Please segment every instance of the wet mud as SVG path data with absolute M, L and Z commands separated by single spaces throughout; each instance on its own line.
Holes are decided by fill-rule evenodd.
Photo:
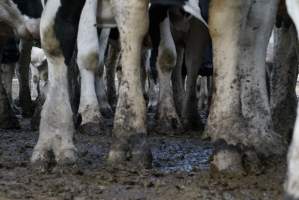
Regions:
M 179 200 L 195 199 L 212 200 L 274 200 L 282 199 L 283 187 L 286 166 L 284 158 L 265 162 L 265 168 L 260 174 L 245 174 L 241 176 L 219 175 L 209 168 L 210 157 L 213 151 L 213 147 L 209 141 L 203 141 L 195 134 L 182 133 L 181 135 L 160 135 L 150 132 L 149 141 L 153 155 L 153 168 L 148 170 L 132 168 L 114 168 L 107 166 L 105 161 L 111 142 L 111 121 L 107 123 L 107 131 L 101 134 L 75 133 L 75 141 L 79 157 L 76 169 L 70 170 L 52 170 L 42 173 L 33 169 L 29 161 L 32 151 L 38 137 L 38 132 L 30 131 L 30 120 L 21 120 L 22 130 L 0 130 L 0 200 L 25 199 L 48 200 L 91 200 L 95 199 L 120 200 L 174 199 Z

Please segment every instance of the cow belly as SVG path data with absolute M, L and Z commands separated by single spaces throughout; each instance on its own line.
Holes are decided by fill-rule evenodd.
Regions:
M 116 24 L 112 10 L 112 7 L 109 0 L 103 0 L 98 2 L 97 22 L 97 26 L 101 28 L 111 28 L 116 27 Z

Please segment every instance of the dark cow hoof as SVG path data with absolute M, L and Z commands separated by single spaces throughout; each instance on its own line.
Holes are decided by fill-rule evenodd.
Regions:
M 188 119 L 183 119 L 183 124 L 184 130 L 189 131 L 198 131 L 203 132 L 204 130 L 204 125 L 201 121 L 199 117 L 198 118 Z
M 109 107 L 102 107 L 104 108 L 100 108 L 100 111 L 104 118 L 108 118 L 108 119 L 113 117 L 114 114 L 111 108 Z
M 153 161 L 152 153 L 150 147 L 147 142 L 145 136 L 136 136 L 138 135 L 134 136 L 129 139 L 129 143 L 131 147 L 131 155 L 132 163 L 136 164 L 138 166 L 146 168 L 152 168 L 152 159 Z
M 79 132 L 83 134 L 92 135 L 96 135 L 103 134 L 105 129 L 105 126 L 103 122 L 101 123 L 88 123 L 84 124 L 79 127 Z
M 171 118 L 169 119 L 157 119 L 156 123 L 156 127 L 155 129 L 157 133 L 169 135 L 170 134 L 178 134 L 183 132 L 183 127 L 179 119 L 175 118 Z
M 118 138 L 118 141 L 113 143 L 110 150 L 108 157 L 108 164 L 112 166 L 113 167 L 120 167 L 126 166 L 132 168 L 151 168 L 152 166 L 152 154 L 149 145 L 148 145 L 144 136 L 138 136 L 134 135 L 136 136 L 132 136 L 127 140 L 119 140 Z
M 157 106 L 151 105 L 149 105 L 147 109 L 149 113 L 156 113 L 157 111 Z
M 255 150 L 249 149 L 251 150 L 245 150 L 243 154 L 243 161 L 245 170 L 249 173 L 259 175 L 257 174 L 262 174 L 264 171 L 265 170 L 260 158 L 259 157 Z
M 113 167 L 118 167 L 119 165 L 123 165 L 128 159 L 129 146 L 127 142 L 124 140 L 122 140 L 116 139 L 111 146 L 110 149 L 108 156 L 107 163 Z
M 241 175 L 245 174 L 245 171 L 242 162 L 242 155 L 238 149 L 233 146 L 227 145 L 225 146 L 218 147 L 215 152 L 212 159 L 211 166 L 212 170 L 223 174 L 234 175 Z
M 42 151 L 34 150 L 32 155 L 31 162 L 31 166 L 32 170 L 33 170 L 38 173 L 46 173 L 51 171 L 55 165 L 55 163 L 54 154 L 51 152 L 46 152 Z

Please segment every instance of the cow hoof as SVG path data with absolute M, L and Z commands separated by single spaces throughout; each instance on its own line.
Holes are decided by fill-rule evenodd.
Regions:
M 158 118 L 156 122 L 156 132 L 160 133 L 161 134 L 177 134 L 182 132 L 183 130 L 182 125 L 179 119 L 178 118 L 174 118 L 160 119 Z
M 31 160 L 31 164 L 32 168 L 38 172 L 42 172 L 43 173 L 49 171 L 50 167 L 53 162 L 52 161 L 54 160 L 54 156 L 52 153 L 52 155 L 47 151 L 43 150 L 39 150 L 35 149 L 32 154 Z
M 152 164 L 153 158 L 151 150 L 144 137 L 134 137 L 130 139 L 131 151 L 131 158 L 132 162 L 135 166 L 147 168 L 146 169 L 152 168 Z
M 257 154 L 254 150 L 246 150 L 244 153 L 243 159 L 244 167 L 246 170 L 246 172 L 258 175 L 259 174 L 263 173 L 264 169 L 264 168 L 260 159 Z
M 113 144 L 109 153 L 108 158 L 108 164 L 112 165 L 113 167 L 123 165 L 132 167 L 151 168 L 152 166 L 152 154 L 144 136 L 140 136 L 134 135 L 136 136 L 132 136 L 127 140 L 119 141 Z
M 182 120 L 183 122 L 183 124 L 184 130 L 190 131 L 188 130 L 197 131 L 202 131 L 204 130 L 204 126 L 201 121 L 199 117 L 195 117 L 191 119 L 186 119 L 186 118 Z
M 232 148 L 225 148 L 227 149 L 218 150 L 213 156 L 213 160 L 211 164 L 212 165 L 212 169 L 216 170 L 218 172 L 226 174 L 242 175 L 245 172 L 242 164 L 242 155 L 236 150 Z
M 112 144 L 112 145 L 109 152 L 107 161 L 109 165 L 113 166 L 114 167 L 120 165 L 122 165 L 127 159 L 128 151 L 128 147 L 127 143 L 121 141 L 117 141 Z
M 79 132 L 83 134 L 92 135 L 98 135 L 103 133 L 104 131 L 104 126 L 105 128 L 104 122 L 98 123 L 90 122 L 88 123 L 82 124 L 79 128 Z
M 113 112 L 111 108 L 109 107 L 103 107 L 99 109 L 101 110 L 100 111 L 104 118 L 112 118 L 113 116 Z
M 71 149 L 63 149 L 59 151 L 58 155 L 56 155 L 56 161 L 58 165 L 63 166 L 73 166 L 75 163 L 77 159 L 77 153 L 75 149 L 73 148 L 69 148 Z

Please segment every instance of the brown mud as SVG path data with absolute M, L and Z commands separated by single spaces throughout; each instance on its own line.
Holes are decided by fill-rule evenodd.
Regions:
M 42 173 L 33 169 L 29 161 L 32 151 L 39 134 L 30 130 L 30 124 L 28 120 L 21 120 L 22 130 L 0 130 L 0 200 L 28 199 L 45 200 L 91 200 L 95 199 L 120 200 L 144 200 L 151 199 L 191 200 L 195 199 L 202 200 L 277 200 L 282 199 L 284 178 L 286 168 L 284 158 L 265 162 L 265 168 L 257 174 L 246 174 L 239 176 L 220 175 L 210 170 L 209 161 L 214 147 L 207 141 L 203 141 L 196 134 L 168 135 L 150 134 L 149 140 L 153 157 L 153 168 L 149 170 L 121 168 L 113 168 L 106 166 L 105 160 L 111 143 L 111 122 L 108 121 L 107 132 L 102 135 L 75 133 L 75 143 L 78 150 L 79 159 L 76 170 L 54 170 Z

